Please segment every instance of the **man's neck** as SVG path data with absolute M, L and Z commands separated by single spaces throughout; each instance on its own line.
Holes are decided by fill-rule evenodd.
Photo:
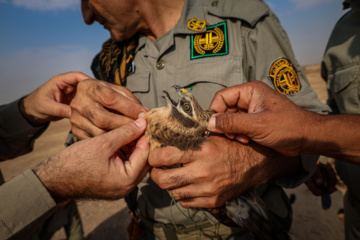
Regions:
M 146 1 L 143 6 L 144 14 L 144 18 L 147 24 L 148 28 L 141 31 L 152 41 L 154 41 L 175 27 L 179 20 L 180 19 L 184 3 L 184 0 L 170 0 L 164 1 L 154 0 L 152 1 Z

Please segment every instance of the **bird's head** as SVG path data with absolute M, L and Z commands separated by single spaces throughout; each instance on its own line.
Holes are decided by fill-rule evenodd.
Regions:
M 172 86 L 175 88 L 177 92 L 179 97 L 177 102 L 171 98 L 168 92 L 166 91 L 162 91 L 167 95 L 163 96 L 166 99 L 168 108 L 176 108 L 177 111 L 183 115 L 193 119 L 200 123 L 207 122 L 209 117 L 205 117 L 205 111 L 203 110 L 198 102 L 194 96 L 185 89 L 177 85 Z

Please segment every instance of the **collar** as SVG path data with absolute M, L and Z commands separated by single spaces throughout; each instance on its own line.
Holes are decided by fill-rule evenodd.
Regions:
M 200 20 L 205 20 L 206 17 L 203 0 L 185 0 L 184 3 L 183 10 L 180 18 L 174 29 L 174 34 L 197 34 L 202 32 L 206 32 L 206 27 L 200 32 L 191 30 L 187 28 L 187 24 L 189 20 L 195 17 L 199 19 Z

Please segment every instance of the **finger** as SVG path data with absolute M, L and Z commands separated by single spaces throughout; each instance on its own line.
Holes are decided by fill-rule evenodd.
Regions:
M 166 146 L 168 147 L 156 148 L 154 149 L 150 152 L 149 157 L 149 164 L 154 167 L 162 167 L 166 166 L 168 167 L 172 166 L 176 164 L 185 164 L 191 162 L 191 159 L 193 159 L 192 155 L 194 152 L 190 150 L 188 151 L 182 151 L 175 147 L 171 146 Z
M 72 111 L 72 115 L 78 113 L 79 119 L 83 118 L 88 120 L 95 126 L 100 129 L 106 130 L 106 131 L 115 129 L 124 125 L 128 124 L 134 120 L 127 117 L 110 111 L 106 109 L 100 104 L 90 103 L 91 105 L 84 106 L 76 103 L 76 101 L 72 101 L 71 103 Z
M 85 118 L 75 111 L 76 112 L 72 112 L 70 119 L 71 123 L 71 128 L 72 132 L 77 138 L 82 139 L 92 138 L 92 137 L 101 135 L 101 134 L 105 133 L 105 131 L 97 127 L 91 122 L 86 118 Z
M 215 197 L 199 197 L 197 198 L 192 198 L 184 200 L 180 200 L 179 202 L 182 207 L 187 208 L 216 208 L 221 206 L 226 202 Z
M 247 136 L 242 134 L 238 134 L 237 136 L 236 134 L 235 140 L 237 140 L 237 141 L 242 143 L 243 144 L 247 144 L 249 143 L 251 139 Z
M 210 119 L 207 128 L 210 131 L 218 133 L 225 133 L 240 134 L 247 135 L 250 133 L 249 129 L 253 129 L 254 125 L 254 119 L 256 116 L 255 114 L 239 113 L 225 113 L 221 114 L 213 115 Z
M 130 90 L 125 87 L 116 85 L 110 85 L 110 87 L 127 98 L 132 101 L 137 103 L 141 104 L 140 100 L 136 98 Z M 107 86 L 109 86 L 108 84 Z
M 84 79 L 88 79 L 92 78 L 83 73 L 79 72 L 70 72 L 62 74 L 54 77 L 57 81 L 59 89 L 64 89 L 68 87 L 69 85 L 74 87 L 75 86 L 81 81 L 86 80 Z
M 132 123 L 128 124 L 102 135 L 101 137 L 103 137 L 105 142 L 106 141 L 110 143 L 111 143 L 111 148 L 114 152 L 116 151 L 123 146 L 124 146 L 135 140 L 141 136 L 145 131 L 147 124 L 146 120 L 142 119 L 136 119 L 138 120 L 132 122 Z M 144 144 L 139 146 L 144 147 Z
M 168 169 L 156 168 L 152 168 L 151 173 L 151 177 L 156 184 L 161 188 L 164 189 L 173 189 L 185 186 L 193 183 L 194 182 L 192 178 L 188 173 L 189 172 L 183 173 L 181 168 Z
M 257 90 L 268 88 L 266 84 L 259 81 L 255 81 L 243 84 L 223 89 L 217 92 L 209 108 L 221 113 L 225 112 L 228 108 L 232 108 L 243 109 L 248 110 L 252 96 L 258 92 Z
M 228 108 L 236 106 L 240 98 L 240 93 L 238 90 L 239 85 L 235 87 L 231 87 L 223 89 L 217 92 L 214 97 L 210 106 L 210 109 L 212 109 L 219 113 L 221 113 L 225 112 Z
M 71 110 L 70 106 L 65 104 L 59 103 L 55 101 L 51 101 L 53 102 L 47 102 L 45 106 L 43 107 L 45 108 L 44 112 L 46 112 L 48 116 L 63 118 L 70 118 L 71 114 Z
M 125 162 L 125 167 L 129 170 L 130 168 L 134 175 L 139 175 L 139 173 L 142 177 L 141 178 L 145 176 L 145 175 L 148 171 L 150 167 L 147 162 L 149 151 L 149 144 L 147 141 L 145 136 L 142 136 L 138 141 L 136 145 L 135 149 L 131 155 L 128 162 Z
M 225 133 L 225 136 L 230 139 L 236 139 L 234 138 L 238 135 L 230 133 Z
M 113 89 L 105 83 L 99 82 L 96 87 L 96 91 L 94 91 L 94 96 L 97 101 L 103 105 L 108 108 L 116 111 L 123 114 L 128 117 L 133 119 L 137 119 L 139 114 L 148 110 L 144 107 L 137 101 L 132 100 L 127 97 L 125 97 L 125 93 L 123 94 Z

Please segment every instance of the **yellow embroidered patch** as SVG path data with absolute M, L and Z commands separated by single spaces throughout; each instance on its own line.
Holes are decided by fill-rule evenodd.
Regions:
M 269 70 L 269 78 L 275 86 L 276 90 L 284 95 L 291 95 L 296 93 L 300 91 L 301 87 L 301 86 L 297 73 L 293 67 L 293 66 L 289 60 L 285 58 L 280 58 L 273 62 Z
M 195 18 L 190 19 L 187 24 L 187 28 L 190 30 L 201 32 L 205 27 L 207 23 L 207 21 L 205 20 L 199 20 L 198 18 L 194 17 Z
M 211 26 L 207 26 L 207 32 L 198 34 L 191 36 L 191 59 L 194 59 L 204 57 L 215 56 L 220 55 L 224 55 L 228 54 L 227 32 L 226 23 L 227 22 L 223 22 L 216 25 Z

